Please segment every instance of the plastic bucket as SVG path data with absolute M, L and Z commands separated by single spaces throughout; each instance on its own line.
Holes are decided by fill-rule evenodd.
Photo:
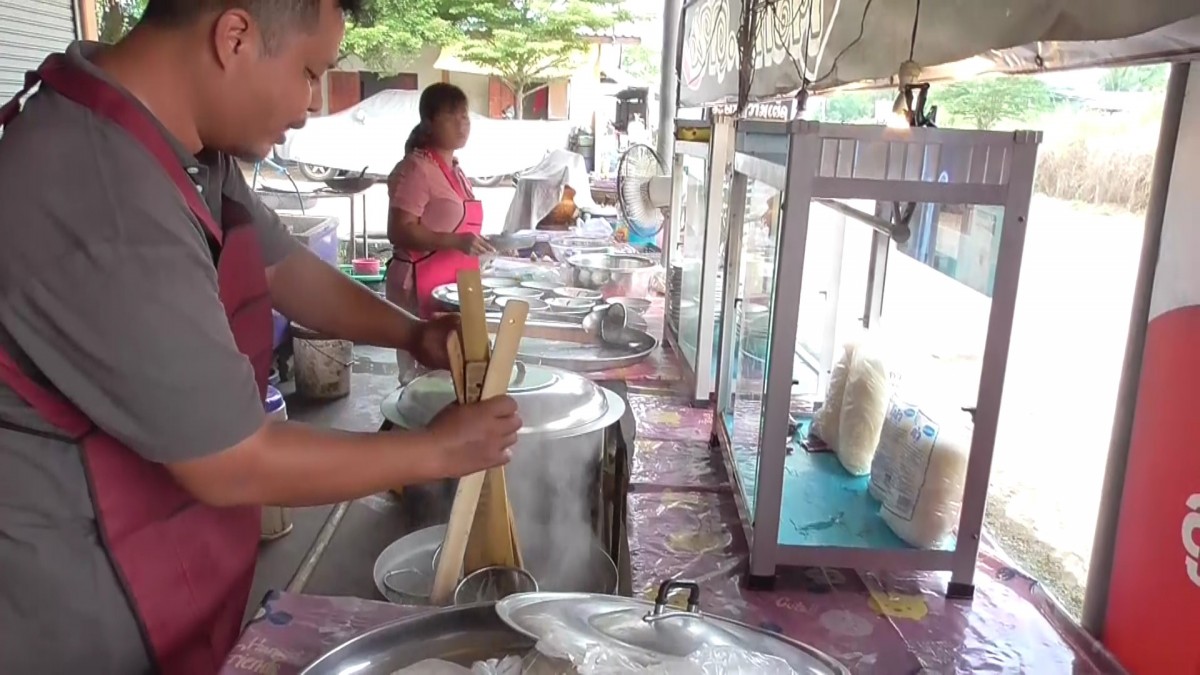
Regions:
M 326 400 L 346 397 L 350 393 L 351 377 L 353 362 L 353 343 L 345 340 L 331 339 L 293 323 L 293 352 L 296 390 L 299 395 L 309 399 Z
M 289 510 L 283 507 L 273 506 L 263 506 L 261 517 L 261 540 L 266 541 L 275 540 L 288 534 L 293 528 Z M 264 407 L 268 417 L 273 421 L 287 421 L 286 403 L 281 393 L 273 386 L 268 386 Z

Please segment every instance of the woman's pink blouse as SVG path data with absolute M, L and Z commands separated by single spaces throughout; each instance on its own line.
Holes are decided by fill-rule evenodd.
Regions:
M 401 210 L 419 218 L 420 225 L 434 232 L 453 232 L 464 216 L 464 203 L 437 164 L 422 152 L 413 152 L 405 156 L 395 167 L 388 178 L 388 189 L 391 208 Z M 407 262 L 409 252 L 397 250 L 394 254 L 395 259 L 388 271 L 387 295 L 391 301 L 413 310 L 416 305 L 412 283 L 411 265 Z M 465 185 L 470 197 L 469 183 L 455 161 L 454 171 Z M 426 253 L 416 253 L 416 260 Z

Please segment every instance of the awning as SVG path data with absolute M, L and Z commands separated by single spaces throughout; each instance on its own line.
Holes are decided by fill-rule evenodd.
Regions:
M 1034 72 L 1057 69 L 1182 60 L 1200 52 L 1200 0 L 969 0 L 924 2 L 889 0 L 778 0 L 763 5 L 749 97 L 760 99 L 796 91 L 806 78 L 817 91 L 851 83 L 889 80 L 910 56 L 924 68 L 921 80 L 968 76 L 985 72 Z M 744 0 L 694 0 L 684 8 L 679 60 L 680 106 L 696 106 L 737 99 L 739 59 L 736 37 Z M 921 7 L 915 44 L 912 39 L 915 7 Z
M 433 66 L 434 69 L 460 73 L 490 76 L 496 76 L 500 75 L 494 69 L 476 64 L 465 59 L 455 46 L 443 47 Z M 548 80 L 564 78 L 569 78 L 575 74 L 586 60 L 586 53 L 580 55 L 564 65 L 551 67 L 539 73 L 539 79 Z

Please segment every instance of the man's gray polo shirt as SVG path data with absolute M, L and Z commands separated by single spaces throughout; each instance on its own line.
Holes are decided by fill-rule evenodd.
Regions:
M 101 428 L 150 461 L 167 463 L 198 458 L 232 447 L 258 429 L 265 418 L 249 361 L 237 351 L 218 296 L 216 273 L 207 239 L 176 188 L 147 152 L 122 130 L 54 92 L 42 91 L 29 98 L 20 117 L 0 136 L 0 344 L 28 373 L 63 393 Z M 0 384 L 0 673 L 134 673 L 148 669 L 148 658 L 129 607 L 101 546 L 78 448 L 65 442 L 8 388 Z M 254 197 L 233 159 L 213 152 L 192 157 L 180 148 L 179 157 L 218 219 L 222 197 L 239 201 L 252 212 L 268 266 L 279 262 L 297 246 L 277 217 Z M 67 55 L 97 76 L 105 77 L 83 57 L 92 46 L 73 45 Z

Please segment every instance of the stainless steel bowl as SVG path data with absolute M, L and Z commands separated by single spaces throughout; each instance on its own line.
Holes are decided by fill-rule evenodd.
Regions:
M 647 257 L 630 254 L 601 253 L 575 255 L 567 261 L 571 269 L 573 286 L 600 291 L 606 296 L 628 296 L 641 294 L 645 292 L 655 264 L 653 260 Z
M 557 261 L 566 261 L 577 255 L 584 254 L 602 254 L 612 252 L 615 244 L 612 240 L 608 239 L 581 237 L 564 237 L 550 242 L 551 251 Z

